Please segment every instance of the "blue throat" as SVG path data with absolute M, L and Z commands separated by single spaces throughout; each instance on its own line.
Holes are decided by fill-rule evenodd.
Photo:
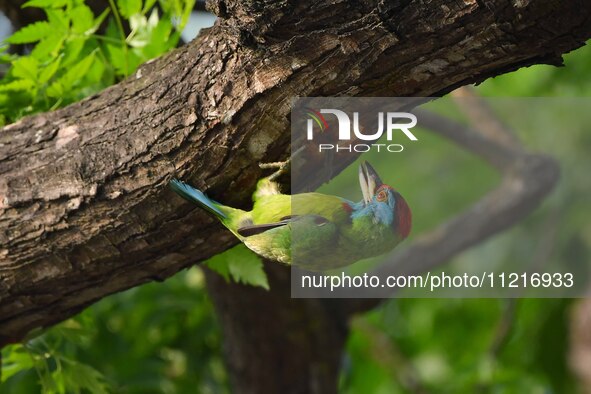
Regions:
M 392 197 L 388 202 L 378 202 L 374 200 L 367 205 L 362 201 L 355 203 L 348 201 L 346 202 L 352 207 L 351 219 L 353 219 L 364 217 L 373 217 L 376 223 L 380 223 L 387 226 L 393 225 L 394 217 L 394 201 Z

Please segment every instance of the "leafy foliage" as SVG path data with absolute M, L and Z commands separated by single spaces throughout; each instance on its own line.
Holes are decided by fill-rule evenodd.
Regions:
M 100 394 L 107 394 L 109 386 L 104 376 L 94 368 L 71 357 L 74 353 L 65 349 L 72 349 L 79 346 L 87 346 L 90 342 L 92 329 L 88 326 L 84 327 L 81 323 L 88 323 L 88 319 L 71 319 L 46 333 L 30 340 L 24 344 L 20 344 L 8 347 L 3 356 L 2 373 L 2 382 L 10 381 L 5 387 L 10 388 L 15 393 L 20 391 L 27 392 L 26 387 L 35 388 L 26 383 L 35 381 L 27 378 L 35 372 L 43 392 L 59 394 L 89 392 Z
M 30 0 L 23 7 L 39 7 L 46 13 L 47 20 L 27 25 L 5 40 L 7 44 L 17 44 L 30 46 L 29 52 L 21 57 L 7 53 L 8 46 L 4 46 L 0 58 L 0 62 L 8 63 L 10 67 L 0 83 L 0 126 L 32 113 L 51 110 L 71 103 L 93 94 L 132 74 L 140 64 L 170 50 L 176 46 L 194 4 L 194 0 L 158 1 L 163 15 L 155 8 L 156 0 L 127 0 L 109 1 L 111 7 L 96 17 L 83 0 L 62 0 L 56 1 Z M 122 20 L 129 21 L 130 33 L 125 32 Z
M 205 263 L 209 268 L 223 276 L 227 281 L 231 279 L 239 283 L 262 287 L 268 290 L 269 286 L 267 278 L 263 268 L 263 264 L 260 258 L 248 249 L 242 243 L 232 249 L 211 258 Z
M 82 393 L 166 394 L 171 393 L 227 393 L 227 379 L 220 353 L 221 343 L 220 329 L 213 318 L 213 309 L 205 293 L 202 270 L 195 267 L 179 274 L 163 283 L 152 283 L 105 299 L 77 316 L 54 327 L 19 345 L 12 345 L 3 349 L 1 393 L 24 394 L 41 392 L 45 394 Z

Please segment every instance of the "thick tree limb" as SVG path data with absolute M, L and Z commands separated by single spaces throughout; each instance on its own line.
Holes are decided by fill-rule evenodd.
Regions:
M 235 393 L 291 393 L 328 394 L 335 393 L 342 359 L 342 352 L 348 335 L 347 316 L 341 315 L 337 300 L 315 299 L 290 299 L 290 270 L 271 261 L 266 267 L 271 290 L 236 284 L 228 284 L 219 274 L 206 270 L 208 289 L 213 299 L 215 308 L 223 330 L 225 358 Z
M 208 191 L 212 196 L 234 205 L 245 205 L 260 171 L 256 163 L 285 157 L 289 142 L 288 112 L 291 97 L 322 95 L 425 96 L 443 94 L 458 86 L 536 63 L 560 63 L 560 54 L 580 46 L 591 34 L 591 5 L 585 0 L 553 2 L 504 0 L 453 2 L 350 2 L 340 1 L 256 2 L 244 0 L 214 3 L 221 20 L 189 45 L 140 68 L 132 78 L 99 94 L 56 112 L 29 117 L 0 131 L 0 343 L 20 338 L 30 329 L 58 322 L 108 294 L 158 278 L 167 277 L 230 246 L 236 241 L 207 215 L 172 195 L 164 186 L 173 172 Z

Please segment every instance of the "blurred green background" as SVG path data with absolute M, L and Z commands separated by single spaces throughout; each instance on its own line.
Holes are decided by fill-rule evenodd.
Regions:
M 568 366 L 568 317 L 574 300 L 552 299 L 398 299 L 387 302 L 378 309 L 354 319 L 339 384 L 342 393 L 401 393 L 424 392 L 449 393 L 576 393 L 576 381 Z M 35 336 L 25 344 L 9 346 L 2 350 L 2 379 L 0 393 L 40 393 L 90 392 L 101 393 L 225 393 L 231 391 L 221 355 L 222 339 L 212 306 L 206 293 L 201 268 L 193 267 L 162 283 L 152 283 L 106 298 L 75 317 Z M 531 133 L 519 133 L 526 145 L 540 150 L 553 145 L 553 154 L 560 160 L 563 171 L 559 186 L 537 211 L 522 224 L 462 255 L 458 259 L 487 258 L 496 259 L 514 255 L 528 256 L 538 248 L 539 230 L 550 216 L 559 230 L 554 238 L 551 259 L 589 261 L 591 240 L 591 211 L 588 204 L 591 178 L 587 175 L 591 134 L 578 130 L 558 130 L 554 140 Z M 395 181 L 415 210 L 415 235 L 456 212 L 492 187 L 498 178 L 495 173 L 470 155 L 442 140 L 430 153 L 406 159 L 403 165 L 421 174 L 421 180 L 413 179 L 410 171 Z M 476 88 L 483 96 L 546 96 L 559 97 L 590 96 L 591 47 L 587 46 L 565 56 L 566 67 L 535 66 L 489 80 Z M 450 182 L 444 190 L 437 190 L 434 183 L 424 182 L 433 170 Z M 224 253 L 217 261 L 240 261 L 246 252 L 241 248 Z M 470 187 L 469 179 L 478 179 L 477 187 Z M 264 285 L 258 276 L 253 282 Z M 240 273 L 229 273 L 239 279 Z
M 589 168 L 589 154 L 582 147 L 591 142 L 587 129 L 591 121 L 591 99 L 584 97 L 497 97 L 489 96 L 484 101 L 492 110 L 496 118 L 507 126 L 530 152 L 550 155 L 560 164 L 561 176 L 559 183 L 536 212 L 518 225 L 456 257 L 453 262 L 437 268 L 434 273 L 444 272 L 452 276 L 467 273 L 480 277 L 484 274 L 535 272 L 552 274 L 568 272 L 573 274 L 575 285 L 570 288 L 532 288 L 522 288 L 517 292 L 512 288 L 500 286 L 499 275 L 495 275 L 495 286 L 490 287 L 488 279 L 483 287 L 470 288 L 408 289 L 400 290 L 396 297 L 465 297 L 494 298 L 515 296 L 524 297 L 538 296 L 551 298 L 584 295 L 588 285 L 584 279 L 590 277 L 587 256 L 583 253 L 575 253 L 571 241 L 590 229 L 582 212 L 589 208 L 587 198 L 591 193 L 591 179 L 580 169 Z M 373 150 L 361 156 L 335 179 L 321 187 L 320 191 L 358 201 L 361 195 L 356 182 L 359 162 L 367 160 L 374 166 L 383 181 L 398 190 L 409 203 L 413 212 L 413 231 L 407 244 L 416 236 L 436 227 L 464 210 L 498 186 L 501 179 L 500 173 L 481 159 L 434 131 L 418 127 L 413 130 L 419 141 L 411 142 L 402 137 L 393 141 L 405 145 L 402 153 L 389 153 Z M 473 98 L 452 98 L 448 96 L 428 103 L 420 108 L 436 113 L 461 125 L 470 123 L 459 107 L 475 105 Z M 343 271 L 349 274 L 370 273 L 376 265 L 387 263 L 390 255 L 386 254 L 354 264 Z M 363 104 L 352 101 L 347 108 L 381 106 L 385 100 L 380 98 L 371 103 L 362 97 Z M 369 297 L 376 293 L 360 289 L 351 291 L 351 297 Z M 324 296 L 332 297 L 328 290 Z M 342 270 L 336 270 L 335 274 L 340 275 Z M 389 143 L 383 137 L 381 143 Z

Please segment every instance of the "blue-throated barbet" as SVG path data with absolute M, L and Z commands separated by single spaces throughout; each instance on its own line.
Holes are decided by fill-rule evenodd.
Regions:
M 359 166 L 359 180 L 363 198 L 360 202 L 354 202 L 335 196 L 313 192 L 290 195 L 281 194 L 278 185 L 269 177 L 261 179 L 253 196 L 254 206 L 250 212 L 229 207 L 214 201 L 198 190 L 176 179 L 170 181 L 170 187 L 181 196 L 211 213 L 241 241 L 251 250 L 265 258 L 311 270 L 321 270 L 347 266 L 359 260 L 386 253 L 407 237 L 411 229 L 411 210 L 402 196 L 390 186 L 383 183 L 375 170 L 367 161 Z

